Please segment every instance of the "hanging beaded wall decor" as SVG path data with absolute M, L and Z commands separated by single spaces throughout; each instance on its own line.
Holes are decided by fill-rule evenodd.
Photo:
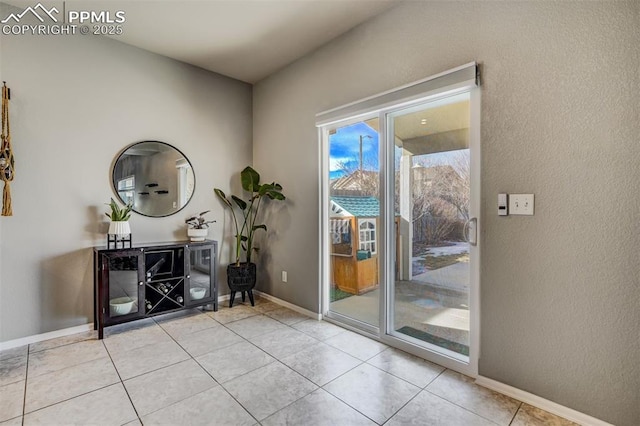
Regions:
M 0 178 L 4 183 L 3 193 L 2 216 L 12 216 L 12 212 L 10 184 L 14 177 L 14 158 L 11 146 L 11 140 L 9 120 L 9 111 L 10 89 L 6 86 L 6 82 L 3 82 L 2 93 L 2 126 L 0 152 Z

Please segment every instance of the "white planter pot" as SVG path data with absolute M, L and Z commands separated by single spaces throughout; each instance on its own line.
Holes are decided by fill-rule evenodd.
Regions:
M 112 221 L 109 227 L 108 234 L 121 236 L 125 236 L 131 234 L 130 226 L 128 221 Z
M 190 238 L 191 241 L 204 241 L 207 236 L 208 232 L 208 228 L 200 229 L 192 228 L 188 228 L 187 233 L 187 234 Z

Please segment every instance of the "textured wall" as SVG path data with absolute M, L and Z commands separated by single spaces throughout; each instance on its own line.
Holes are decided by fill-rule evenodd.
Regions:
M 225 223 L 223 209 L 213 193 L 214 185 L 229 191 L 232 179 L 243 167 L 252 161 L 251 86 L 246 84 L 134 48 L 106 38 L 77 36 L 2 36 L 2 76 L 12 88 L 12 135 L 17 164 L 16 181 L 12 184 L 14 217 L 0 219 L 0 283 L 0 342 L 92 322 L 92 260 L 90 246 L 106 244 L 105 204 L 112 195 L 110 167 L 122 148 L 134 142 L 145 140 L 161 140 L 177 146 L 190 160 L 195 171 L 196 189 L 191 203 L 179 214 L 164 218 L 149 218 L 134 214 L 131 220 L 134 242 L 147 242 L 186 239 L 185 218 L 197 212 L 212 208 L 211 219 L 217 219 L 208 237 L 220 240 Z M 228 259 L 228 244 L 221 258 Z
M 407 2 L 357 28 L 261 82 L 254 88 L 254 164 L 264 175 L 282 182 L 291 201 L 276 219 L 262 266 L 271 278 L 259 283 L 262 290 L 311 310 L 318 310 L 318 181 L 319 156 L 314 114 L 475 60 L 484 63 L 484 83 L 482 89 L 482 196 L 481 343 L 480 374 L 619 425 L 640 424 L 639 394 L 640 384 L 640 271 L 637 245 L 640 234 L 640 117 L 639 2 Z M 498 218 L 496 199 L 499 192 L 530 192 L 536 195 L 536 216 Z M 279 282 L 281 269 L 289 270 L 289 283 Z

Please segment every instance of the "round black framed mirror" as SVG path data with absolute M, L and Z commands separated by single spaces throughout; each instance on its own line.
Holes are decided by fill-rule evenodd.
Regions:
M 115 192 L 120 200 L 124 204 L 132 203 L 134 211 L 142 215 L 152 217 L 164 217 L 177 213 L 186 206 L 191 199 L 195 190 L 195 176 L 190 162 L 182 152 L 168 143 L 157 141 L 142 141 L 129 146 L 119 155 L 114 164 L 112 172 L 112 184 Z

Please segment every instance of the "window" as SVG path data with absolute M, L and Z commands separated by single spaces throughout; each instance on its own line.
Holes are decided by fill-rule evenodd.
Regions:
M 359 233 L 360 237 L 359 242 L 359 249 L 361 250 L 370 251 L 372 255 L 376 253 L 376 228 L 375 219 L 359 219 L 358 221 Z
M 351 236 L 351 229 L 349 219 L 331 219 L 330 226 L 331 224 L 331 239 L 334 254 L 352 255 Z
M 129 176 L 122 179 L 117 182 L 117 187 L 118 193 L 121 199 L 127 204 L 133 204 L 134 199 L 135 187 L 135 176 Z

